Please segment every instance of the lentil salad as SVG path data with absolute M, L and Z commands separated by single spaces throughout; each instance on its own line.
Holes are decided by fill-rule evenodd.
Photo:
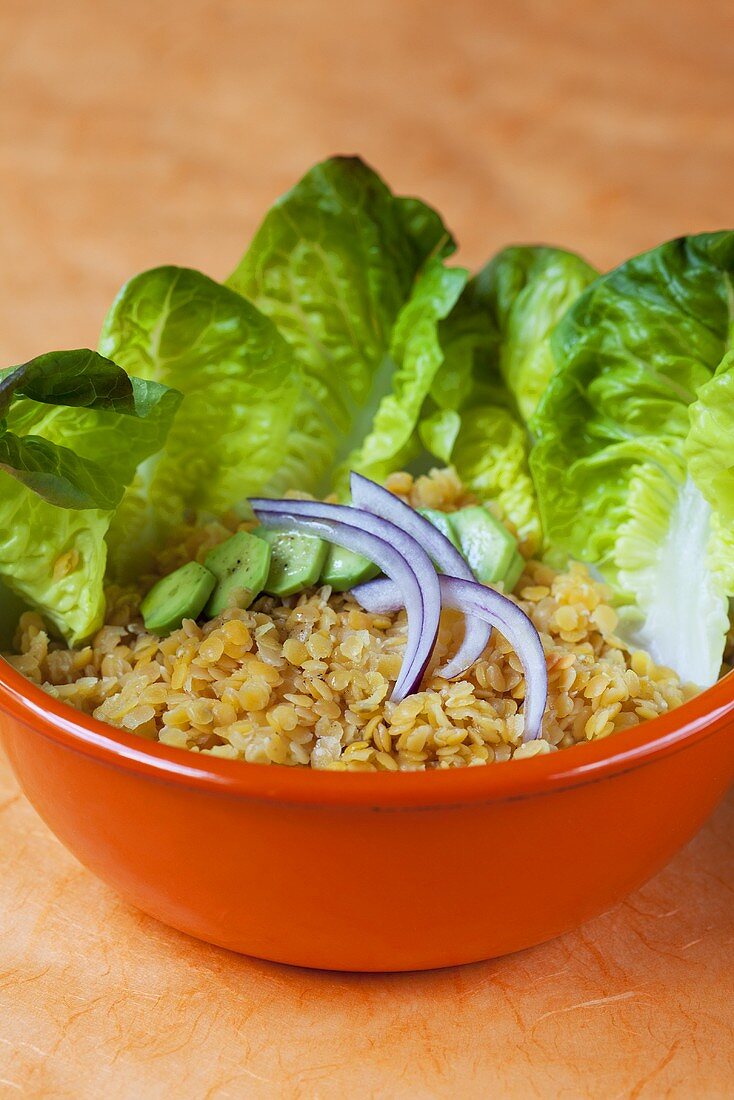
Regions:
M 105 319 L 98 349 L 52 352 L 0 373 L 0 646 L 14 666 L 54 696 L 108 723 L 171 746 L 252 762 L 348 770 L 404 770 L 469 766 L 544 753 L 607 736 L 674 708 L 730 669 L 734 588 L 734 232 L 678 237 L 603 274 L 567 250 L 533 245 L 505 248 L 475 275 L 448 263 L 456 244 L 437 213 L 421 201 L 396 195 L 360 159 L 337 157 L 318 165 L 274 205 L 235 270 L 223 284 L 193 270 L 169 266 L 138 274 L 122 288 Z

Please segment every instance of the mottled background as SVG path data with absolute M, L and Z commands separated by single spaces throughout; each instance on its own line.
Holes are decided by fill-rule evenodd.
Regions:
M 94 339 L 110 298 L 130 273 L 165 261 L 197 266 L 216 277 L 232 269 L 268 203 L 315 161 L 334 152 L 360 152 L 400 191 L 415 192 L 438 206 L 459 237 L 465 261 L 478 264 L 499 247 L 512 241 L 544 241 L 578 248 L 601 267 L 676 234 L 734 222 L 734 6 L 727 0 L 616 0 L 612 5 L 569 0 L 272 0 L 44 0 L 1 0 L 2 71 L 0 148 L 3 261 L 0 267 L 0 349 L 7 362 L 44 348 Z
M 462 260 L 475 264 L 509 241 L 545 241 L 577 248 L 602 267 L 675 234 L 734 223 L 734 6 L 727 0 L 619 0 L 609 5 L 573 0 L 348 0 L 44 0 L 0 0 L 0 362 L 9 365 L 44 349 L 93 343 L 109 299 L 132 272 L 164 262 L 189 264 L 221 277 L 233 266 L 267 204 L 316 160 L 333 152 L 360 152 L 400 191 L 416 192 L 439 207 L 462 241 Z M 0 1096 L 58 1100 L 261 1097 L 382 1097 L 723 1098 L 734 1093 L 734 846 L 733 800 L 669 868 L 619 908 L 553 944 L 501 961 L 429 975 L 371 978 L 311 974 L 244 959 L 188 940 L 129 909 L 63 851 L 22 799 L 0 762 Z M 541 843 L 573 843 L 571 837 L 539 838 Z

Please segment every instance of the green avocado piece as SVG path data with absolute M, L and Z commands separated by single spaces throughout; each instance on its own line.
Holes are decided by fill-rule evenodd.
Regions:
M 379 567 L 362 555 L 348 549 L 332 544 L 328 549 L 326 558 L 318 583 L 330 585 L 333 590 L 339 592 L 347 591 L 359 584 L 375 577 L 380 573 Z
M 504 577 L 504 589 L 505 593 L 512 593 L 514 590 L 524 570 L 526 562 L 519 551 L 515 550 L 513 557 Z
M 205 559 L 205 565 L 216 577 L 217 583 L 206 607 L 207 614 L 213 618 L 232 607 L 247 608 L 263 589 L 269 573 L 271 550 L 268 542 L 245 532 L 239 532 L 213 549 Z
M 141 611 L 146 629 L 153 634 L 164 636 L 179 628 L 185 618 L 195 619 L 201 614 L 216 584 L 216 579 L 213 573 L 199 563 L 192 561 L 160 580 L 147 594 L 141 603 Z
M 456 549 L 461 549 L 457 536 L 452 526 L 450 514 L 435 509 L 427 508 L 417 508 L 418 513 L 428 520 L 435 527 L 454 545 Z
M 329 547 L 328 543 L 318 537 L 296 533 L 285 529 L 275 529 L 259 527 L 252 533 L 268 543 L 271 550 L 270 566 L 264 589 L 270 595 L 284 597 L 297 593 L 308 587 L 316 584 L 321 574 Z
M 517 551 L 517 542 L 507 529 L 486 508 L 479 506 L 469 506 L 450 514 L 450 521 L 459 542 L 459 549 L 479 582 L 494 584 L 504 581 L 513 561 L 513 556 Z

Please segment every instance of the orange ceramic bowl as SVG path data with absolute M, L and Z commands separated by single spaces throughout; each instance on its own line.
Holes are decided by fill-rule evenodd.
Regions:
M 140 909 L 191 935 L 242 953 L 304 966 L 345 970 L 395 971 L 449 966 L 506 954 L 551 938 L 609 908 L 656 872 L 699 829 L 734 778 L 734 674 L 672 713 L 600 742 L 526 760 L 446 772 L 349 774 L 243 764 L 154 745 L 105 725 L 56 702 L 0 661 L 0 726 L 5 749 L 23 790 L 48 825 L 78 859 Z

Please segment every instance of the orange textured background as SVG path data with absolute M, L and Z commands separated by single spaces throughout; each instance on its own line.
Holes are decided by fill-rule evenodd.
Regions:
M 0 6 L 0 201 L 3 247 L 0 268 L 0 362 L 7 365 L 51 347 L 93 344 L 104 310 L 124 278 L 163 261 L 190 264 L 219 277 L 232 268 L 268 202 L 315 160 L 332 152 L 361 152 L 400 190 L 416 193 L 438 205 L 462 242 L 462 260 L 477 264 L 508 241 L 542 240 L 577 248 L 602 267 L 674 234 L 734 223 L 734 9 L 728 0 L 621 0 L 609 6 L 575 0 L 494 2 L 406 0 L 258 0 L 77 0 L 73 3 L 4 0 Z M 734 802 L 732 798 L 670 867 L 620 907 L 557 942 L 504 960 L 431 975 L 368 977 L 308 973 L 241 958 L 188 940 L 128 908 L 65 853 L 22 799 L 0 760 L 0 1097 L 70 1098 L 389 1097 L 718 1098 L 734 1093 Z M 537 843 L 573 844 L 573 832 Z

